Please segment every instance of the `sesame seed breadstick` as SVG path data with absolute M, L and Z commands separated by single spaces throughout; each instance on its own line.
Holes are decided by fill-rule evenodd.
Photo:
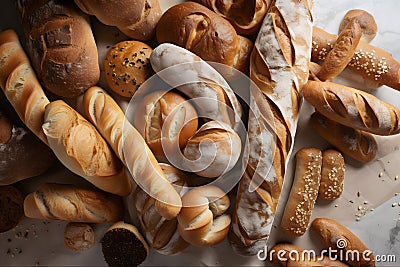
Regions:
M 313 148 L 303 148 L 296 153 L 296 166 L 294 179 L 288 200 L 286 204 L 281 223 L 280 225 L 282 230 L 290 236 L 300 236 L 304 234 L 308 227 L 313 208 L 316 200 L 317 199 L 321 176 L 322 158 L 322 153 L 319 149 Z
M 339 151 L 332 149 L 328 149 L 323 152 L 322 157 L 322 169 L 320 186 L 319 191 L 319 197 L 326 200 L 333 200 L 339 198 L 343 191 L 344 180 L 344 176 L 345 168 L 344 159 L 342 155 Z
M 348 66 L 351 69 L 361 75 L 364 79 L 373 81 L 383 85 L 386 85 L 400 91 L 400 63 L 388 52 L 362 41 L 360 41 Z M 313 27 L 313 31 L 312 52 L 311 57 L 313 61 L 325 60 L 327 55 L 332 49 L 337 39 L 337 35 L 331 34 L 317 27 Z

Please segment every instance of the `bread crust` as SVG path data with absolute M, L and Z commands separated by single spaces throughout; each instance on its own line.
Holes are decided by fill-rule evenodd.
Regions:
M 376 35 L 378 30 L 376 22 L 372 14 L 364 10 L 358 9 L 352 9 L 347 12 L 343 18 L 340 24 L 339 29 L 339 35 L 345 27 L 346 27 L 348 23 L 354 19 L 356 19 L 360 26 L 362 31 L 362 35 L 361 40 L 367 43 L 368 43 L 373 40 Z
M 321 178 L 318 197 L 329 201 L 337 199 L 341 196 L 343 190 L 345 175 L 345 164 L 344 159 L 342 155 L 339 151 L 333 149 L 329 149 L 322 152 L 322 167 Z

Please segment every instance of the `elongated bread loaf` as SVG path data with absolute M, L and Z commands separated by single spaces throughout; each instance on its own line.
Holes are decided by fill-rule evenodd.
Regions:
M 85 113 L 108 142 L 118 156 L 127 167 L 137 184 L 152 197 L 156 200 L 155 206 L 160 215 L 167 219 L 175 218 L 178 214 L 181 208 L 182 204 L 180 196 L 167 179 L 155 157 L 138 131 L 129 123 L 120 107 L 104 90 L 99 87 L 92 87 L 85 93 L 83 103 Z
M 230 238 L 231 243 L 237 252 L 248 255 L 254 255 L 265 246 L 271 230 L 282 188 L 288 161 L 292 148 L 297 125 L 298 114 L 301 103 L 301 93 L 302 87 L 308 80 L 311 49 L 312 32 L 311 1 L 277 0 L 266 16 L 259 32 L 251 58 L 251 78 L 257 87 L 251 89 L 252 99 L 250 110 L 248 129 L 248 142 L 249 158 L 247 166 L 247 171 L 240 182 Z

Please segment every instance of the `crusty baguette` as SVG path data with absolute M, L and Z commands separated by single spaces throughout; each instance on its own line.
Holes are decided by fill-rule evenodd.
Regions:
M 84 178 L 99 188 L 107 192 L 125 196 L 131 192 L 131 184 L 124 167 L 106 142 L 97 131 L 94 126 L 73 109 L 60 99 L 47 105 L 45 113 L 45 121 L 43 125 L 43 129 L 48 140 L 49 145 L 62 163 L 73 172 Z
M 357 73 L 361 75 L 364 79 L 373 81 L 393 88 L 400 91 L 400 63 L 389 53 L 379 48 L 362 41 L 360 41 L 350 63 L 349 63 L 348 67 Z M 333 47 L 337 39 L 337 35 L 331 34 L 317 27 L 313 27 L 313 33 L 312 52 L 311 56 L 313 61 L 324 60 L 327 54 Z
M 325 82 L 309 81 L 305 86 L 303 92 L 303 96 L 309 103 L 315 107 L 317 111 L 327 117 L 344 125 L 375 134 L 380 135 L 391 135 L 400 133 L 400 110 L 396 107 L 379 99 L 372 95 L 363 91 L 330 82 Z
M 344 226 L 338 222 L 332 219 L 324 218 L 318 218 L 313 221 L 311 226 L 314 231 L 318 236 L 323 243 L 326 248 L 330 248 L 333 250 L 343 250 L 344 253 L 342 254 L 344 258 L 340 258 L 338 259 L 343 260 L 351 266 L 362 266 L 366 267 L 368 266 L 372 267 L 375 266 L 374 256 L 372 252 L 368 248 L 357 236 Z M 350 254 L 346 252 L 353 252 Z
M 166 178 L 159 164 L 143 138 L 137 130 L 129 123 L 120 107 L 104 90 L 99 87 L 92 87 L 85 93 L 83 103 L 84 109 L 87 116 L 97 128 L 102 135 L 108 142 L 118 156 L 126 166 L 136 182 L 141 187 L 151 196 L 157 200 L 155 206 L 160 215 L 167 219 L 171 219 L 177 216 L 180 210 L 182 205 L 180 196 Z
M 280 225 L 281 229 L 287 234 L 291 236 L 302 236 L 308 228 L 315 202 L 317 198 L 321 179 L 322 158 L 322 154 L 321 150 L 314 148 L 302 148 L 296 154 L 296 160 L 295 175 L 289 196 L 285 207 Z
M 247 171 L 241 179 L 238 191 L 230 239 L 232 245 L 236 251 L 242 254 L 255 254 L 265 246 L 271 230 L 282 188 L 289 156 L 293 146 L 301 100 L 301 94 L 302 86 L 308 81 L 312 32 L 311 1 L 277 0 L 265 17 L 258 36 L 251 56 L 250 77 L 258 88 L 252 88 L 248 132 L 249 139 L 248 143 L 249 159 L 247 165 Z
M 318 194 L 318 198 L 319 197 L 326 200 L 334 200 L 340 197 L 343 191 L 344 182 L 345 174 L 345 164 L 344 159 L 342 155 L 339 151 L 332 149 L 328 149 L 323 151 L 322 158 L 322 166 L 320 186 Z
M 360 162 L 369 162 L 373 160 L 377 154 L 378 146 L 374 136 L 368 133 L 345 126 L 331 120 L 316 111 L 311 117 L 311 125 L 322 137 L 344 154 L 345 154 Z
M 122 201 L 120 197 L 94 189 L 85 188 L 67 184 L 46 183 L 38 187 L 35 192 L 29 194 L 24 201 L 24 212 L 27 217 L 32 218 L 50 220 L 59 220 L 77 222 L 99 223 L 104 222 L 114 222 L 121 219 L 124 211 Z
M 0 57 L 1 61 L 0 70 L 0 84 L 7 98 L 18 114 L 21 119 L 31 131 L 47 144 L 47 140 L 42 128 L 44 117 L 45 107 L 49 102 L 29 62 L 29 60 L 20 43 L 17 35 L 14 30 L 7 30 L 0 33 Z
M 378 29 L 376 22 L 372 14 L 364 10 L 358 9 L 352 9 L 347 12 L 343 18 L 340 24 L 339 29 L 339 35 L 347 25 L 349 23 L 353 20 L 356 19 L 359 24 L 361 28 L 362 32 L 361 40 L 367 43 L 368 43 L 373 40 L 377 33 Z

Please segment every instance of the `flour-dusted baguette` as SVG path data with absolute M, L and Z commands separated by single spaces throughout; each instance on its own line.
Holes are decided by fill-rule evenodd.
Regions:
M 301 89 L 308 79 L 312 32 L 311 1 L 297 1 L 277 0 L 266 16 L 259 32 L 251 58 L 251 79 L 259 89 L 252 87 L 252 100 L 250 108 L 248 131 L 248 142 L 249 158 L 247 166 L 247 173 L 241 179 L 238 191 L 232 225 L 231 244 L 241 254 L 255 254 L 265 246 L 271 230 L 281 192 L 287 164 L 293 145 L 301 99 Z
M 22 20 L 23 27 L 25 32 L 28 51 L 34 67 L 41 81 L 46 89 L 57 95 L 64 97 L 74 97 L 80 95 L 91 86 L 98 82 L 100 75 L 97 48 L 90 25 L 88 16 L 81 12 L 77 6 L 72 1 L 50 0 L 18 0 L 17 4 Z
M 79 6 L 81 10 L 90 15 L 94 15 L 103 23 L 111 26 L 115 26 L 125 34 L 130 37 L 137 40 L 149 40 L 154 34 L 157 23 L 161 16 L 161 10 L 158 0 L 126 0 L 122 1 L 116 0 L 75 0 L 75 3 Z
M 47 143 L 47 139 L 42 129 L 44 118 L 45 107 L 49 102 L 38 80 L 26 54 L 25 53 L 14 30 L 7 30 L 0 33 L 0 57 L 1 61 L 0 68 L 0 84 L 7 98 L 21 119 L 32 132 L 40 138 L 43 142 Z
M 400 91 L 400 63 L 388 52 L 362 41 L 360 41 L 352 58 L 348 66 L 352 70 L 361 75 L 364 79 L 376 82 L 380 84 L 386 85 Z M 312 60 L 315 61 L 324 60 L 327 54 L 333 47 L 337 39 L 337 35 L 331 34 L 317 27 L 313 27 Z
M 102 223 L 100 222 L 114 222 L 120 220 L 123 216 L 123 208 L 122 199 L 118 196 L 114 195 L 95 189 L 80 187 L 73 185 L 65 184 L 45 183 L 40 186 L 32 193 L 27 196 L 24 201 L 24 212 L 27 217 L 32 218 L 50 220 L 59 220 L 75 222 Z
M 99 87 L 92 87 L 85 93 L 83 101 L 84 110 L 86 114 L 102 135 L 108 142 L 118 156 L 128 169 L 137 184 L 156 201 L 155 206 L 158 213 L 166 219 L 171 219 L 177 216 L 181 208 L 182 204 L 180 196 L 167 179 L 155 157 L 138 131 L 129 123 L 120 107 L 104 90 Z
M 352 127 L 360 130 L 379 135 L 391 135 L 400 133 L 400 111 L 397 107 L 385 102 L 366 92 L 331 82 L 325 82 L 309 81 L 305 86 L 303 92 L 304 97 L 309 103 L 315 107 L 318 112 L 331 119 L 349 127 Z

